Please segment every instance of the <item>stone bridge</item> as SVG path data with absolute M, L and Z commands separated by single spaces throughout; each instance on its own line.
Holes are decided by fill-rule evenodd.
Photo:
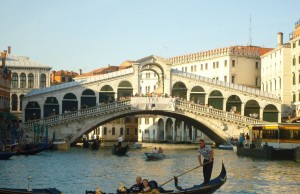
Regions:
M 193 103 L 179 100 L 174 98 L 150 97 L 132 97 L 132 98 L 104 105 L 100 105 L 82 110 L 75 111 L 68 113 L 52 116 L 37 120 L 26 122 L 22 125 L 22 128 L 26 134 L 33 136 L 33 131 L 34 125 L 40 125 L 47 126 L 50 134 L 55 132 L 57 138 L 63 138 L 69 140 L 70 144 L 75 143 L 81 138 L 84 133 L 92 131 L 95 127 L 116 119 L 119 118 L 132 115 L 154 114 L 167 116 L 182 120 L 190 124 L 195 127 L 195 129 L 200 130 L 216 143 L 222 143 L 228 140 L 230 134 L 240 133 L 239 129 L 247 127 L 247 125 L 257 123 L 263 123 L 263 121 L 249 117 L 244 116 L 216 109 Z

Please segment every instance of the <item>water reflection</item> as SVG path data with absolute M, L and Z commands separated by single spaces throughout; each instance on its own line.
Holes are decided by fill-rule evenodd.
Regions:
M 127 186 L 131 186 L 134 182 L 137 175 L 151 180 L 155 180 L 161 184 L 171 179 L 174 175 L 178 175 L 198 165 L 196 149 L 164 149 L 167 156 L 164 160 L 158 161 L 145 161 L 142 154 L 149 149 L 135 150 L 130 150 L 128 157 L 120 157 L 112 155 L 109 148 L 102 148 L 97 151 L 79 148 L 71 148 L 71 150 L 66 152 L 54 151 L 43 152 L 34 156 L 13 156 L 11 160 L 7 161 L 0 161 L 0 187 L 27 188 L 27 176 L 32 176 L 31 188 L 55 187 L 69 194 L 80 194 L 85 192 L 85 190 L 94 190 L 98 187 L 107 192 L 114 192 L 119 185 L 120 180 Z M 215 150 L 215 162 L 212 177 L 216 177 L 220 173 L 222 160 L 223 160 L 227 170 L 228 177 L 227 182 L 215 193 L 297 193 L 300 188 L 299 178 L 300 168 L 300 164 L 292 161 L 269 161 L 244 157 L 238 157 L 234 152 L 225 150 Z M 179 185 L 186 187 L 203 182 L 202 172 L 202 168 L 200 168 L 179 177 Z M 164 186 L 169 189 L 173 189 L 173 181 Z

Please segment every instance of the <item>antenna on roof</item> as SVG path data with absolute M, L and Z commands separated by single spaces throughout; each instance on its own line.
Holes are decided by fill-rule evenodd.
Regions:
M 251 28 L 251 15 L 250 13 L 249 27 L 249 41 L 248 45 L 251 46 L 252 45 L 252 41 Z

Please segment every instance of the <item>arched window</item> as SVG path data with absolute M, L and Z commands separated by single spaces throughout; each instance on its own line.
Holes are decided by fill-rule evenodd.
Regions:
M 28 88 L 33 88 L 34 86 L 34 77 L 32 73 L 31 72 L 28 76 Z
M 112 130 L 112 135 L 115 135 L 115 127 L 113 127 Z
M 121 126 L 120 131 L 120 135 L 123 135 L 124 134 L 124 130 Z
M 12 80 L 11 84 L 12 88 L 18 88 L 18 74 L 17 73 L 13 73 L 12 76 Z
M 25 73 L 21 73 L 20 78 L 20 88 L 25 88 L 26 86 L 26 77 Z
M 22 111 L 22 100 L 24 96 L 23 94 L 19 96 L 21 97 L 19 98 L 20 102 L 20 111 Z
M 12 111 L 17 111 L 18 107 L 18 96 L 15 94 L 13 94 L 12 97 L 11 107 Z
M 104 126 L 103 135 L 107 135 L 107 128 L 105 127 Z
M 40 81 L 40 87 L 46 87 L 46 75 L 45 74 L 41 74 Z

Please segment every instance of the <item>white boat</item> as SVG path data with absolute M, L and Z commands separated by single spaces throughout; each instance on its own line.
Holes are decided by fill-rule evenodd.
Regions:
M 235 147 L 231 144 L 222 144 L 218 146 L 218 149 L 227 150 L 233 150 L 233 147 Z
M 70 148 L 70 146 L 68 142 L 67 142 L 63 139 L 55 139 L 53 142 L 52 148 L 55 150 L 69 150 Z

